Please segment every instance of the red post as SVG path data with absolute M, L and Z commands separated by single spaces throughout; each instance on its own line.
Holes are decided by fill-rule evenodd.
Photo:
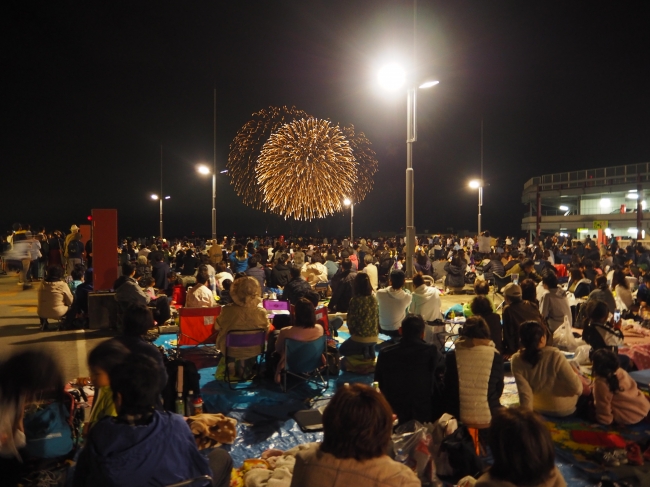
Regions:
M 536 201 L 536 206 L 537 204 L 536 213 L 536 234 L 537 238 L 539 238 L 541 234 L 541 220 L 542 216 L 541 207 L 541 200 L 540 187 L 539 184 L 537 188 Z
M 92 216 L 93 217 L 92 224 L 93 254 L 94 286 L 94 291 L 104 291 L 112 289 L 114 283 L 118 276 L 118 261 L 117 250 L 118 240 L 117 217 L 117 210 L 113 209 L 92 209 Z
M 637 240 L 642 240 L 642 222 L 643 218 L 642 197 L 642 186 L 641 182 L 640 175 L 637 175 L 637 212 L 636 216 L 637 236 Z

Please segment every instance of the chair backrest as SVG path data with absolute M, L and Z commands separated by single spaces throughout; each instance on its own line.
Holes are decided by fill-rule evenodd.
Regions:
M 321 325 L 323 327 L 325 334 L 329 336 L 330 334 L 329 326 L 328 309 L 325 305 L 323 307 L 316 309 L 315 312 L 316 323 Z
M 290 311 L 290 303 L 287 301 L 264 299 L 263 302 L 263 306 L 266 310 L 271 311 Z
M 266 331 L 262 329 L 260 330 L 232 331 L 226 335 L 226 349 L 225 353 L 226 357 L 238 359 L 245 359 L 254 357 L 265 352 Z
M 315 340 L 309 341 L 300 341 L 289 339 L 285 339 L 285 370 L 296 374 L 309 373 L 323 366 L 323 355 L 326 351 L 326 336 L 324 335 Z
M 206 308 L 181 308 L 179 311 L 179 331 L 178 346 L 189 345 L 195 345 L 203 343 L 206 340 L 214 333 L 214 324 L 221 311 L 221 306 Z
M 508 284 L 513 281 L 512 280 L 510 276 L 500 276 L 497 274 L 493 274 L 495 280 L 495 284 L 496 292 L 500 292 L 502 288 Z

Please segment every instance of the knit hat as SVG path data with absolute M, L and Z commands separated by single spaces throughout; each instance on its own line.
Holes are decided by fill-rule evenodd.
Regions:
M 512 283 L 507 284 L 504 289 L 504 294 L 505 296 L 522 298 L 522 291 L 520 286 L 516 284 Z

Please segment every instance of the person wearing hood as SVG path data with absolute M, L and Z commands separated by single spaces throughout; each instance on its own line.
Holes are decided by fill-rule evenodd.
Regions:
M 393 270 L 390 274 L 390 286 L 379 290 L 376 294 L 376 298 L 379 306 L 379 323 L 381 333 L 385 334 L 393 338 L 399 337 L 399 329 L 406 315 L 406 311 L 412 302 L 412 297 L 411 293 L 403 288 L 405 281 L 405 275 L 403 271 L 399 270 Z
M 461 259 L 457 256 L 453 256 L 451 260 L 445 264 L 444 269 L 447 274 L 445 283 L 446 287 L 450 289 L 452 293 L 461 293 L 465 285 L 465 274 L 467 266 L 467 262 L 463 259 Z
M 273 268 L 271 272 L 271 288 L 282 288 L 287 285 L 291 278 L 290 270 L 287 264 L 288 259 L 288 255 L 285 253 L 283 253 L 279 256 L 277 264 Z
M 258 282 L 254 277 L 247 276 L 235 279 L 230 287 L 229 294 L 233 302 L 222 307 L 220 315 L 217 317 L 214 328 L 218 333 L 216 344 L 218 350 L 225 351 L 226 339 L 228 332 L 233 331 L 267 330 L 269 323 L 266 311 L 259 306 L 261 303 L 261 290 Z
M 348 312 L 349 304 L 353 294 L 353 286 L 352 284 L 357 274 L 357 272 L 352 269 L 352 262 L 347 258 L 342 261 L 340 269 L 332 279 L 331 285 L 332 291 L 332 296 L 328 305 L 330 312 L 339 312 L 346 313 Z
M 119 485 L 124 487 L 147 485 L 167 485 L 184 481 L 190 478 L 206 475 L 211 476 L 213 486 L 225 487 L 229 485 L 232 463 L 230 456 L 225 450 L 217 448 L 206 456 L 201 455 L 197 447 L 192 433 L 183 416 L 169 412 L 156 410 L 161 390 L 158 383 L 149 378 L 157 374 L 159 365 L 150 357 L 133 354 L 111 370 L 109 376 L 118 417 L 105 417 L 91 429 L 85 445 L 79 457 L 73 480 L 74 487 Z
M 260 292 L 262 293 L 265 287 L 264 285 L 266 278 L 266 274 L 263 267 L 260 263 L 260 258 L 259 254 L 255 254 L 249 258 L 248 263 L 249 267 L 245 272 L 246 275 L 253 277 L 259 282 L 260 286 Z
M 411 295 L 412 299 L 409 309 L 409 313 L 422 316 L 425 322 L 431 323 L 437 319 L 442 319 L 440 294 L 438 290 L 435 286 L 427 286 L 425 282 L 422 273 L 418 272 L 413 278 L 413 283 L 414 289 Z M 433 327 L 428 325 L 425 329 L 425 341 L 428 343 L 434 343 L 436 338 L 433 334 Z
M 542 316 L 546 321 L 552 333 L 553 332 L 563 323 L 566 316 L 571 327 L 573 320 L 570 305 L 566 291 L 558 287 L 558 279 L 554 272 L 550 272 L 543 278 L 542 283 L 545 291 L 542 295 L 540 301 L 540 312 Z
M 490 338 L 490 330 L 484 319 L 479 316 L 473 316 L 467 319 L 461 330 L 461 336 L 455 344 L 455 350 L 447 353 L 445 357 L 446 363 L 444 380 L 445 388 L 446 412 L 454 416 L 471 428 L 484 429 L 489 427 L 493 415 L 501 408 L 500 399 L 504 386 L 503 359 Z
M 63 274 L 62 268 L 58 266 L 50 266 L 47 271 L 46 277 L 38 290 L 37 313 L 40 320 L 41 330 L 47 331 L 48 327 L 48 319 L 59 320 L 65 316 L 73 302 L 73 296 L 67 283 L 62 280 Z
M 432 264 L 431 261 L 426 254 L 422 250 L 417 255 L 414 265 L 415 271 L 428 276 L 434 277 Z

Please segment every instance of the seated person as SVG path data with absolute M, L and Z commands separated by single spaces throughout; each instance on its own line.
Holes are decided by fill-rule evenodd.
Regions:
M 368 275 L 364 273 L 357 273 L 354 282 L 353 290 L 354 294 L 350 301 L 347 317 L 347 322 L 350 338 L 341 344 L 339 351 L 342 356 L 360 356 L 374 361 L 375 355 L 375 347 L 378 338 L 379 318 L 377 301 L 373 295 L 371 282 Z M 336 329 L 342 324 L 343 320 L 337 317 L 332 320 L 331 326 Z
M 339 270 L 331 280 L 332 295 L 328 307 L 331 312 L 339 312 L 344 313 L 348 312 L 350 301 L 353 295 L 353 282 L 357 273 L 353 268 L 352 263 L 349 258 L 345 258 L 342 262 Z
M 155 300 L 157 296 L 156 291 L 154 287 L 156 281 L 151 277 L 144 277 L 144 276 L 139 279 L 139 283 L 142 288 L 146 294 L 151 298 L 149 299 Z
M 542 317 L 546 320 L 551 332 L 554 332 L 558 327 L 564 323 L 564 319 L 568 317 L 569 326 L 572 326 L 572 314 L 571 309 L 566 291 L 559 287 L 557 276 L 552 272 L 548 272 L 544 277 L 542 281 L 544 292 L 541 296 L 539 306 Z
M 535 271 L 534 262 L 532 259 L 528 258 L 517 264 L 516 264 L 508 270 L 507 269 L 506 275 L 509 276 L 514 273 L 519 274 L 519 282 L 529 278 L 533 280 L 538 283 L 542 281 L 542 277 Z
M 493 311 L 494 307 L 490 295 L 490 286 L 488 282 L 480 279 L 476 279 L 473 286 L 475 296 L 482 296 L 487 298 L 490 302 Z M 463 305 L 463 315 L 466 317 L 472 316 L 473 314 L 471 310 L 471 300 Z
M 492 303 L 490 301 L 485 295 L 478 295 L 471 301 L 470 306 L 472 315 L 481 317 L 485 320 L 490 330 L 490 337 L 496 348 L 502 355 L 503 352 L 502 333 L 503 331 L 501 321 L 501 317 L 493 311 Z
M 154 325 L 153 315 L 151 310 L 145 306 L 139 305 L 135 305 L 127 308 L 124 317 L 124 326 L 123 335 L 111 339 L 118 342 L 127 348 L 131 353 L 148 356 L 158 363 L 161 372 L 157 379 L 162 391 L 168 379 L 162 356 L 158 348 L 144 338 L 148 332 Z
M 281 379 L 281 374 L 285 361 L 285 340 L 290 339 L 298 341 L 313 341 L 323 336 L 324 332 L 323 328 L 320 324 L 316 324 L 315 309 L 311 301 L 305 298 L 301 298 L 295 305 L 294 325 L 282 329 L 278 335 L 275 347 L 276 352 L 279 356 L 279 359 L 275 377 L 276 383 L 280 383 Z
M 406 312 L 412 301 L 412 296 L 410 292 L 404 289 L 405 279 L 405 275 L 403 271 L 399 270 L 393 270 L 390 274 L 390 286 L 377 291 L 376 296 L 379 308 L 379 318 L 380 332 L 394 338 L 399 338 L 399 329 L 403 320 L 406 316 Z
M 85 268 L 82 264 L 77 264 L 73 269 L 70 274 L 72 281 L 68 283 L 72 294 L 74 295 L 76 290 L 84 281 L 84 276 Z
M 414 472 L 408 467 L 391 459 L 387 454 L 391 440 L 393 413 L 390 406 L 382 394 L 366 385 L 356 384 L 342 386 L 334 395 L 323 413 L 323 442 L 310 444 L 308 448 L 297 453 L 291 487 L 317 486 L 322 487 L 420 487 L 421 483 Z
M 596 419 L 600 424 L 607 425 L 614 423 L 618 425 L 630 425 L 638 423 L 644 419 L 650 411 L 650 403 L 643 393 L 638 390 L 636 381 L 631 378 L 627 372 L 620 367 L 618 356 L 613 351 L 606 349 L 601 349 L 594 352 L 592 357 L 594 382 L 593 383 L 593 391 Z
M 504 356 L 509 357 L 519 350 L 519 328 L 524 322 L 531 321 L 538 321 L 547 331 L 547 343 L 552 346 L 552 335 L 546 326 L 537 306 L 530 302 L 522 299 L 522 291 L 521 287 L 513 283 L 506 285 L 503 291 L 506 305 L 503 310 L 502 314 L 503 330 L 503 352 Z
M 605 302 L 596 300 L 590 300 L 585 307 L 585 313 L 588 319 L 587 324 L 584 329 L 582 337 L 585 342 L 590 345 L 593 351 L 604 349 L 609 349 L 618 354 L 618 348 L 624 344 L 624 336 L 622 332 L 618 327 L 620 323 L 615 323 L 613 316 L 610 322 L 610 315 L 608 306 Z M 630 359 L 625 355 L 618 355 L 621 366 L 627 370 L 630 366 Z
M 213 476 L 213 486 L 225 487 L 229 485 L 232 462 L 228 453 L 220 448 L 215 449 L 206 457 L 199 452 L 189 427 L 182 416 L 172 413 L 155 410 L 160 392 L 159 386 L 150 378 L 160 373 L 158 366 L 151 358 L 132 354 L 122 363 L 113 368 L 109 377 L 118 417 L 107 417 L 101 420 L 90 430 L 86 445 L 79 456 L 73 483 L 74 487 L 114 485 L 125 486 L 168 485 L 203 475 Z
M 309 283 L 302 278 L 301 273 L 301 268 L 293 266 L 290 270 L 290 274 L 291 278 L 284 288 L 283 293 L 280 298 L 281 300 L 288 301 L 295 306 L 299 299 L 301 299 L 308 292 L 312 289 Z
M 374 378 L 379 384 L 379 388 L 393 409 L 401 424 L 414 419 L 422 423 L 435 421 L 442 412 L 442 397 L 438 395 L 440 388 L 436 387 L 438 380 L 438 373 L 442 367 L 440 354 L 436 346 L 428 344 L 424 341 L 425 322 L 420 315 L 409 314 L 402 322 L 401 326 L 402 338 L 400 342 L 382 349 L 379 354 Z
M 517 408 L 503 408 L 494 415 L 489 434 L 488 444 L 494 459 L 493 466 L 476 481 L 475 487 L 519 486 L 542 487 L 562 487 L 567 485 L 555 464 L 555 451 L 551 436 L 546 426 L 534 412 L 518 406 Z
M 74 298 L 73 307 L 76 314 L 81 313 L 88 315 L 88 294 L 93 291 L 93 279 L 94 275 L 92 267 L 90 268 L 85 271 L 83 283 L 76 289 Z
M 438 319 L 442 319 L 440 294 L 436 286 L 428 286 L 425 282 L 424 277 L 422 273 L 416 273 L 413 278 L 413 285 L 414 289 L 411 295 L 412 299 L 409 309 L 410 313 L 420 315 L 427 322 L 432 322 Z
M 212 291 L 209 287 L 209 275 L 207 271 L 199 270 L 196 277 L 196 283 L 194 286 L 190 287 L 187 293 L 185 306 L 188 308 L 197 308 L 214 307 L 216 304 Z
M 233 281 L 230 279 L 225 279 L 222 283 L 222 290 L 220 291 L 219 304 L 223 306 L 232 303 L 232 299 L 230 295 L 230 291 Z
M 113 399 L 113 394 L 111 389 L 109 376 L 114 367 L 123 362 L 130 353 L 129 349 L 119 342 L 115 340 L 107 340 L 96 346 L 90 353 L 88 357 L 88 365 L 90 372 L 91 381 L 95 389 L 95 394 L 88 422 L 84 424 L 84 436 L 87 436 L 88 432 L 98 421 L 107 416 L 117 416 Z
M 530 321 L 522 324 L 519 331 L 521 344 L 521 349 L 512 356 L 511 362 L 520 400 L 520 405 L 524 408 L 531 409 L 545 415 L 561 417 L 570 415 L 575 412 L 578 399 L 581 394 L 588 395 L 590 390 L 587 382 L 558 349 L 547 345 L 545 330 L 541 324 L 535 321 Z
M 157 323 L 161 325 L 171 318 L 169 303 L 165 295 L 156 299 L 151 299 L 140 286 L 134 277 L 136 270 L 135 266 L 131 263 L 127 263 L 122 266 L 123 274 L 115 284 L 115 299 L 118 303 L 122 312 L 132 305 L 148 305 L 155 308 L 154 314 L 154 318 Z
M 504 383 L 503 359 L 490 338 L 490 330 L 484 319 L 478 316 L 474 316 L 467 319 L 461 330 L 461 337 L 456 341 L 455 350 L 447 353 L 445 357 L 446 363 L 444 379 L 446 404 L 445 411 L 453 415 L 469 427 L 481 429 L 488 428 L 493 414 L 501 408 L 500 399 L 503 391 Z

